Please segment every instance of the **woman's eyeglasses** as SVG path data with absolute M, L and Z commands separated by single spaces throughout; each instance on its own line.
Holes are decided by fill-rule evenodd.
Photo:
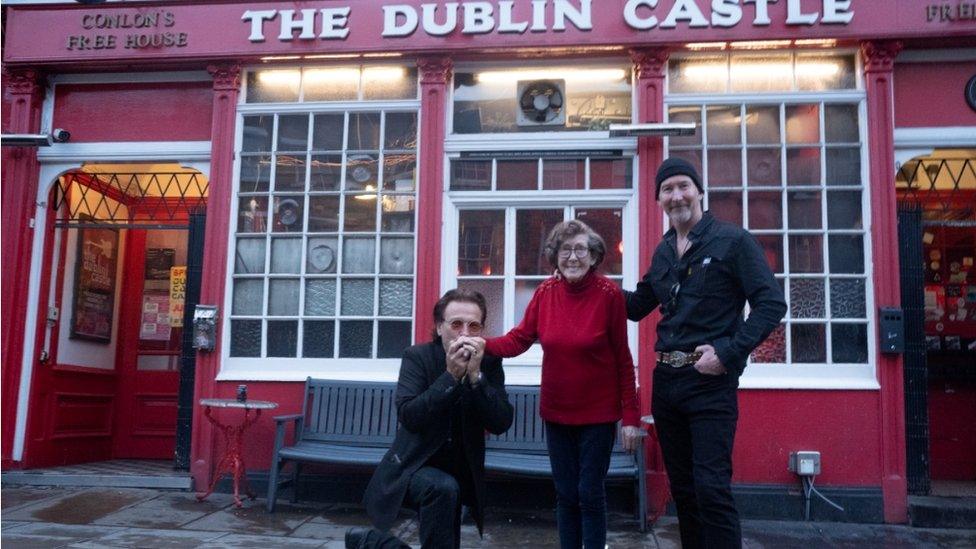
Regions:
M 559 257 L 562 259 L 568 259 L 571 255 L 575 255 L 578 259 L 584 259 L 588 257 L 590 252 L 589 248 L 584 246 L 577 246 L 572 248 L 568 247 L 561 247 L 558 252 Z
M 446 322 L 454 332 L 460 332 L 466 325 L 468 334 L 476 335 L 481 333 L 483 329 L 483 324 L 477 321 L 465 322 L 457 319 Z

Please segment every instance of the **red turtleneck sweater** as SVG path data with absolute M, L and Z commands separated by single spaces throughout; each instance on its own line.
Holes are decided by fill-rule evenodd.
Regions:
M 527 307 L 522 323 L 503 336 L 487 340 L 486 352 L 501 357 L 512 357 L 523 353 L 538 339 L 543 350 L 540 415 L 544 420 L 558 424 L 577 425 L 613 422 L 623 419 L 623 425 L 638 426 L 639 416 L 635 386 L 634 366 L 627 342 L 625 301 L 621 289 L 604 276 L 591 272 L 574 285 L 561 278 L 549 278 L 539 286 Z

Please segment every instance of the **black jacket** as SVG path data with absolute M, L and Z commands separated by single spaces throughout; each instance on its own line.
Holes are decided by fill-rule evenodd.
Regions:
M 506 393 L 501 358 L 485 355 L 481 363 L 482 382 L 473 388 L 466 383 L 458 383 L 446 370 L 446 355 L 439 339 L 429 343 L 413 346 L 404 351 L 395 398 L 400 426 L 393 443 L 374 473 L 365 491 L 364 502 L 367 512 L 377 528 L 388 530 L 395 520 L 414 472 L 424 465 L 449 437 L 451 426 L 449 413 L 456 400 L 463 397 L 462 444 L 472 476 L 471 483 L 475 491 L 471 513 L 481 533 L 485 495 L 484 473 L 485 431 L 497 434 L 505 433 L 513 421 L 513 410 Z

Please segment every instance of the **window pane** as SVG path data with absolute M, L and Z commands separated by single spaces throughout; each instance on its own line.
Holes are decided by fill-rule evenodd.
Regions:
M 343 242 L 343 262 L 342 273 L 375 273 L 375 240 L 373 237 L 361 238 L 346 237 Z
M 731 55 L 731 83 L 733 92 L 757 92 L 786 91 L 791 89 L 793 72 L 791 56 L 767 53 L 763 55 Z
M 301 80 L 301 74 L 299 70 L 264 70 L 248 72 L 247 80 L 247 103 L 294 102 L 298 100 Z
M 414 271 L 414 239 L 411 237 L 385 237 L 381 239 L 380 262 L 380 272 L 387 274 L 412 274 Z
M 825 105 L 825 139 L 827 143 L 859 143 L 858 110 L 858 105 Z
M 300 156 L 296 155 L 282 155 L 276 155 L 275 183 L 273 188 L 277 191 L 302 191 L 305 187 L 305 179 L 306 165 L 304 153 Z
M 237 315 L 261 315 L 264 301 L 264 279 L 234 279 L 233 292 L 233 299 L 232 314 Z
M 274 118 L 273 115 L 261 115 L 257 116 L 245 116 L 243 122 L 242 152 L 267 152 L 271 151 Z
M 410 322 L 396 321 L 378 321 L 377 358 L 397 358 L 401 357 L 405 349 L 410 346 L 412 339 L 412 327 Z
M 787 150 L 787 183 L 794 186 L 801 185 L 820 185 L 820 149 L 811 147 L 809 148 L 792 148 Z
M 811 144 L 820 142 L 819 123 L 819 104 L 805 104 L 803 105 L 790 105 L 786 106 L 786 137 L 787 143 L 794 144 Z
M 830 279 L 831 316 L 835 318 L 866 318 L 866 302 L 865 281 L 861 279 Z
M 779 106 L 773 105 L 771 106 L 746 106 L 746 130 L 747 134 L 746 139 L 749 144 L 780 144 L 780 129 Z
M 491 186 L 491 177 L 492 161 L 479 161 L 461 160 L 451 162 L 451 175 L 450 190 L 490 190 Z
M 272 240 L 271 257 L 271 273 L 300 273 L 300 268 L 302 239 L 298 238 L 276 238 Z
M 261 352 L 261 336 L 262 320 L 231 320 L 231 344 L 230 355 L 234 357 L 259 357 Z
M 308 246 L 306 266 L 306 272 L 310 274 L 332 273 L 336 272 L 336 264 L 338 244 L 337 238 L 310 237 L 308 240 Z
M 853 55 L 831 56 L 820 54 L 797 54 L 796 65 L 796 80 L 798 89 L 815 91 L 839 89 L 855 89 L 855 67 Z
M 504 334 L 504 328 L 503 315 L 504 311 L 503 288 L 504 283 L 502 279 L 460 279 L 458 282 L 458 287 L 480 292 L 485 297 L 487 306 L 487 316 L 486 321 L 485 334 L 489 336 L 496 336 Z
M 313 321 L 307 320 L 302 324 L 304 325 L 303 336 L 303 352 L 302 356 L 308 358 L 332 358 L 334 354 L 334 339 L 335 321 Z
M 725 55 L 712 57 L 696 57 L 687 59 L 675 58 L 669 59 L 668 84 L 668 93 L 692 93 L 725 92 L 728 78 L 727 59 Z
M 828 239 L 830 263 L 830 271 L 833 273 L 864 273 L 864 260 L 863 239 L 861 235 L 830 235 Z
M 363 68 L 362 74 L 363 90 L 363 98 L 367 100 L 400 99 L 417 99 L 417 83 L 416 68 L 396 67 L 368 66 Z
M 381 230 L 385 232 L 414 232 L 414 212 L 415 200 L 412 194 L 407 195 L 401 194 L 382 194 L 382 221 Z
M 515 312 L 514 325 L 519 325 L 524 317 L 525 310 L 533 295 L 536 289 L 544 280 L 515 280 L 515 297 L 514 314 Z
M 790 235 L 789 240 L 790 264 L 790 271 L 796 273 L 819 273 L 823 272 L 823 264 L 822 235 Z
M 720 219 L 727 221 L 736 225 L 742 226 L 743 214 L 742 200 L 743 196 L 741 192 L 724 192 L 708 191 L 708 210 L 714 215 Z
M 410 317 L 412 314 L 413 292 L 413 284 L 412 280 L 391 279 L 381 279 L 379 291 L 379 312 L 380 316 L 391 316 Z
M 617 275 L 622 274 L 622 253 L 623 249 L 622 232 L 622 209 L 591 209 L 576 209 L 576 217 L 586 223 L 604 239 L 606 251 L 600 270 L 604 273 L 610 275 Z
M 387 113 L 385 121 L 385 131 L 384 148 L 387 150 L 415 150 L 417 145 L 417 114 L 414 112 L 406 113 Z
M 344 186 L 346 190 L 368 190 L 375 191 L 378 187 L 378 155 L 374 154 L 354 153 L 350 153 L 346 158 L 345 184 Z
M 590 159 L 590 189 L 617 189 L 632 188 L 632 161 L 630 158 L 607 160 Z
M 792 352 L 791 360 L 795 363 L 821 363 L 826 362 L 825 331 L 825 325 L 821 324 L 793 324 L 791 327 L 791 334 Z
M 797 192 L 787 192 L 787 198 L 789 217 L 789 228 L 794 229 L 818 229 L 822 227 L 821 216 L 821 195 L 820 191 L 799 191 Z
M 305 69 L 304 74 L 304 101 L 328 101 L 357 100 L 360 75 L 359 67 L 331 67 L 325 68 Z
M 333 195 L 331 196 L 313 196 L 309 198 L 310 209 L 308 230 L 311 232 L 334 232 L 338 231 L 338 223 L 340 200 L 339 196 Z
M 320 114 L 314 116 L 313 124 L 313 150 L 340 151 L 343 147 L 344 114 Z
M 782 197 L 780 192 L 758 192 L 752 191 L 748 193 L 749 201 L 749 229 L 777 229 L 782 228 L 783 224 L 782 217 Z
M 838 363 L 866 363 L 868 358 L 867 351 L 867 333 L 865 324 L 835 324 L 831 326 L 831 334 L 833 362 Z
M 298 321 L 268 321 L 268 330 L 267 353 L 267 357 L 295 357 L 297 353 L 297 335 Z
M 537 189 L 538 172 L 538 162 L 535 160 L 499 160 L 495 163 L 497 164 L 496 187 L 499 190 L 533 190 Z
M 690 150 L 673 150 L 669 151 L 669 157 L 681 158 L 689 162 L 693 166 L 699 174 L 703 174 L 702 165 L 702 151 L 699 149 L 694 149 Z
M 352 150 L 379 150 L 380 117 L 379 113 L 349 113 L 349 119 L 348 138 L 347 149 Z
M 305 314 L 312 316 L 335 316 L 336 283 L 335 279 L 313 279 L 306 281 L 305 294 Z
M 546 275 L 552 273 L 553 268 L 545 256 L 545 241 L 550 231 L 555 225 L 563 220 L 563 213 L 561 209 L 555 210 L 543 210 L 523 209 L 516 212 L 516 275 Z
M 740 107 L 736 105 L 734 106 L 710 106 L 706 108 L 706 133 L 707 143 L 711 145 L 718 145 L 737 144 L 741 143 L 740 122 L 741 118 L 740 113 Z
M 858 229 L 863 228 L 862 220 L 861 191 L 827 191 L 827 197 L 828 229 Z
M 670 106 L 668 112 L 668 118 L 670 122 L 679 123 L 694 123 L 696 126 L 696 130 L 693 135 L 685 136 L 674 136 L 668 137 L 669 146 L 694 145 L 700 145 L 702 140 L 701 115 L 701 111 L 699 106 Z
M 276 196 L 274 199 L 274 223 L 271 229 L 275 232 L 301 232 L 303 221 L 303 209 L 304 197 L 301 195 L 292 195 L 290 196 Z
M 766 340 L 756 348 L 751 356 L 752 361 L 756 363 L 786 363 L 785 325 L 779 324 Z
M 746 151 L 748 167 L 746 177 L 748 178 L 747 184 L 751 186 L 782 186 L 781 159 L 781 152 L 779 148 L 748 148 Z
M 307 148 L 308 140 L 308 135 L 309 117 L 305 114 L 299 115 L 280 115 L 278 122 L 277 151 L 300 151 L 304 152 Z
M 790 318 L 825 318 L 825 292 L 823 279 L 817 278 L 815 279 L 791 279 L 790 284 Z
M 783 235 L 757 235 L 756 237 L 763 249 L 767 261 L 774 273 L 784 273 Z
M 374 232 L 376 229 L 376 193 L 367 194 L 345 194 L 344 221 L 344 230 L 350 232 Z
M 458 262 L 458 275 L 504 275 L 504 218 L 505 214 L 503 210 L 465 210 L 460 212 Z
M 234 272 L 240 274 L 251 274 L 264 273 L 265 259 L 266 243 L 264 238 L 242 238 L 237 240 L 237 246 L 235 256 L 235 267 Z
M 314 191 L 337 191 L 340 187 L 342 164 L 342 158 L 341 154 L 335 154 L 331 155 L 311 155 L 309 190 Z
M 374 286 L 374 280 L 370 279 L 343 279 L 341 285 L 342 289 L 341 300 L 341 314 L 345 316 L 369 316 L 373 315 Z
M 241 193 L 260 192 L 268 192 L 270 183 L 271 157 L 267 155 L 252 156 L 242 156 L 241 162 L 240 183 L 239 188 Z
M 707 151 L 708 157 L 708 177 L 707 184 L 709 188 L 714 187 L 737 187 L 742 185 L 741 162 L 741 151 L 737 149 L 726 150 L 722 149 L 711 149 Z
M 268 314 L 275 316 L 289 316 L 298 314 L 299 306 L 299 279 L 273 279 L 269 281 L 269 293 Z
M 340 358 L 371 358 L 372 341 L 373 321 L 342 321 L 340 324 L 340 335 L 339 354 Z
M 388 191 L 405 192 L 409 192 L 413 191 L 415 187 L 416 171 L 416 156 L 411 154 L 409 155 L 386 155 L 384 159 L 383 189 Z
M 553 160 L 543 159 L 543 180 L 542 184 L 544 190 L 584 189 L 585 185 L 585 160 Z
M 826 148 L 826 185 L 860 185 L 861 179 L 860 148 Z

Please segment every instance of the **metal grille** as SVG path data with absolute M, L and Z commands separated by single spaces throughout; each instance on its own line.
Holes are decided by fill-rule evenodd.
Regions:
M 120 228 L 185 228 L 189 225 L 188 214 L 204 213 L 209 183 L 206 177 L 196 172 L 132 172 L 90 173 L 77 171 L 64 174 L 59 178 L 54 190 L 54 209 L 62 213 L 54 224 L 58 227 L 66 228 L 73 227 L 77 228 L 109 225 Z
M 976 227 L 976 202 L 973 197 L 976 193 L 976 157 L 929 157 L 912 159 L 899 167 L 896 176 L 896 186 L 900 204 L 914 204 L 920 206 L 924 225 L 931 225 L 965 227 Z

